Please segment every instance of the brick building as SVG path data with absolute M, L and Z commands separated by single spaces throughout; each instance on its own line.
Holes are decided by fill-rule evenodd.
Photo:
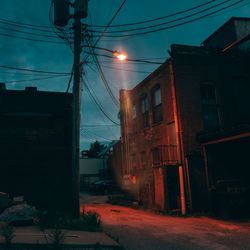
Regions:
M 73 211 L 72 184 L 72 94 L 39 91 L 35 88 L 29 87 L 22 91 L 18 90 L 7 90 L 4 84 L 0 84 L 0 89 L 0 191 L 9 193 L 12 197 L 22 195 L 29 204 L 34 205 L 39 209 L 51 209 Z
M 250 18 L 232 18 L 204 42 L 203 46 L 172 45 L 169 59 L 133 89 L 120 91 L 121 113 L 121 162 L 124 188 L 129 190 L 139 200 L 149 206 L 164 210 L 181 210 L 183 214 L 189 211 L 212 210 L 216 212 L 225 212 L 225 208 L 234 207 L 245 209 L 249 204 L 249 185 L 250 163 L 247 152 L 250 145 L 250 70 L 249 42 L 250 24 Z M 229 43 L 227 34 L 234 34 Z

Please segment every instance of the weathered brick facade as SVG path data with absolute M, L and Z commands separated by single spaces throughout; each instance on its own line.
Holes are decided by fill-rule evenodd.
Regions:
M 238 162 L 242 165 L 247 162 L 248 167 L 249 165 L 247 154 L 241 154 L 237 147 L 241 148 L 241 152 L 245 152 L 245 146 L 249 146 L 250 104 L 249 96 L 250 90 L 250 59 L 249 52 L 233 50 L 229 52 L 207 47 L 199 47 L 180 45 L 172 45 L 169 59 L 133 89 L 120 91 L 121 113 L 121 138 L 122 166 L 125 186 L 131 191 L 138 200 L 151 206 L 164 210 L 182 209 L 182 212 L 208 210 L 211 205 L 211 191 L 221 180 L 227 181 L 234 176 L 233 166 L 226 158 L 226 148 L 232 155 L 234 151 L 233 163 L 238 157 L 242 158 Z M 233 132 L 243 140 L 234 143 L 230 146 L 220 144 L 221 165 L 216 164 L 215 149 L 210 149 L 210 154 L 206 155 L 206 145 L 213 135 L 222 136 L 224 130 L 229 131 L 227 137 Z M 154 105 L 154 92 L 156 88 L 160 88 L 162 118 L 159 122 L 154 122 L 155 112 L 159 112 Z M 249 174 L 249 168 L 241 166 L 238 178 L 241 184 L 246 182 L 245 174 Z M 232 173 L 218 176 L 217 171 L 214 166 L 221 168 L 220 172 L 226 172 L 228 167 Z M 244 131 L 235 129 L 242 126 L 246 129 Z M 245 189 L 249 190 L 249 185 L 243 185 Z

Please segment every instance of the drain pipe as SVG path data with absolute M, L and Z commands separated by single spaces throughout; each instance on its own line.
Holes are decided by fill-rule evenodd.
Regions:
M 175 122 L 176 136 L 177 150 L 178 154 L 179 168 L 179 174 L 180 190 L 181 210 L 182 215 L 185 215 L 186 213 L 185 195 L 184 184 L 183 165 L 182 154 L 183 152 L 181 144 L 182 143 L 181 138 L 179 125 L 178 112 L 177 107 L 176 92 L 174 79 L 174 75 L 172 59 L 169 59 L 170 80 L 171 84 L 171 90 L 173 102 L 174 118 Z

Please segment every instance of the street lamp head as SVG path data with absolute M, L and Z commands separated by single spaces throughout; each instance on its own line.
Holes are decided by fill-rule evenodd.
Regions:
M 123 53 L 120 53 L 116 51 L 112 54 L 118 59 L 118 60 L 123 61 L 127 59 L 127 55 Z

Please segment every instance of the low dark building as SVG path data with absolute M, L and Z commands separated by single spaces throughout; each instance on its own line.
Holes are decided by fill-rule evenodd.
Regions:
M 72 94 L 38 91 L 33 87 L 27 87 L 24 91 L 14 90 L 7 90 L 4 84 L 0 84 L 0 191 L 8 193 L 13 197 L 22 195 L 29 204 L 34 205 L 39 209 L 53 209 L 62 211 L 64 210 L 69 211 L 73 209 L 72 184 Z
M 206 211 L 211 210 L 217 213 L 225 213 L 233 211 L 237 213 L 249 212 L 249 184 L 248 177 L 250 173 L 248 151 L 250 147 L 250 101 L 249 97 L 250 89 L 250 59 L 249 48 L 250 18 L 232 18 L 209 38 L 205 41 L 203 46 L 172 45 L 169 59 L 132 90 L 121 90 L 120 94 L 121 108 L 121 161 L 124 186 L 133 193 L 134 197 L 150 206 L 163 210 L 181 210 L 183 214 L 187 211 Z M 227 41 L 227 28 L 235 34 L 229 44 Z

